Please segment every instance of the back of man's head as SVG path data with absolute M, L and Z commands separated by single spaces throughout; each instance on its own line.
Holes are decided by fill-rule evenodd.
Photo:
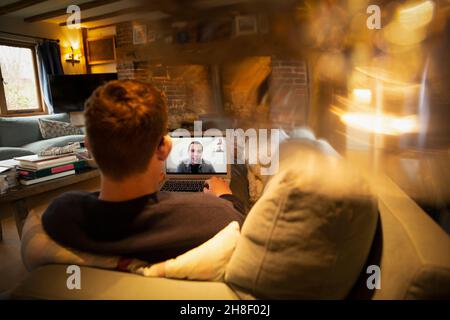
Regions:
M 164 96 L 161 92 L 149 84 L 132 80 L 114 80 L 96 89 L 85 104 L 85 119 L 86 131 L 90 149 L 102 173 L 115 180 L 122 180 L 127 177 L 143 172 L 147 169 L 149 161 L 167 130 L 167 107 Z

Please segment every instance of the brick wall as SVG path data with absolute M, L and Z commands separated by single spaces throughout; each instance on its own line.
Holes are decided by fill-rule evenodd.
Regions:
M 131 54 L 128 56 L 119 55 L 117 63 L 117 70 L 119 79 L 134 79 L 151 83 L 166 94 L 169 111 L 169 126 L 172 128 L 177 128 L 181 126 L 183 121 L 192 121 L 198 118 L 199 115 L 210 112 L 211 102 L 211 94 L 208 79 L 208 75 L 207 66 L 195 65 L 166 66 L 154 64 L 148 61 L 138 61 L 134 55 Z M 119 52 L 121 48 L 132 45 L 132 23 L 131 22 L 119 23 L 116 27 L 117 32 L 116 45 Z M 143 45 L 135 45 L 135 50 L 143 50 Z
M 222 73 L 222 86 L 225 114 L 253 125 L 257 122 L 284 128 L 306 124 L 308 112 L 308 88 L 307 69 L 304 61 L 265 56 L 267 57 L 251 57 L 244 60 L 221 65 Z M 179 127 L 183 121 L 193 121 L 203 114 L 211 113 L 212 98 L 211 85 L 209 81 L 208 66 L 200 65 L 184 65 L 180 66 L 158 65 L 153 64 L 149 61 L 140 61 L 135 57 L 144 55 L 132 53 L 144 49 L 143 45 L 135 45 L 133 50 L 126 50 L 126 55 L 118 55 L 117 68 L 119 79 L 136 79 L 152 83 L 166 93 L 169 109 L 169 125 L 173 128 Z M 117 32 L 116 44 L 119 52 L 120 48 L 132 46 L 132 22 L 118 23 L 116 28 Z M 264 104 L 257 100 L 262 81 L 268 79 L 267 98 Z
M 132 43 L 133 38 L 132 23 L 130 22 L 124 22 L 122 23 L 118 23 L 116 26 L 116 44 L 118 48 L 124 46 L 133 44 Z
M 279 124 L 284 127 L 291 127 L 295 125 L 306 125 L 308 114 L 308 83 L 306 62 L 292 59 L 281 59 L 272 57 L 271 64 L 272 71 L 269 88 L 270 102 L 270 117 L 273 122 Z
M 165 93 L 167 98 L 169 109 L 170 121 L 169 125 L 173 128 L 179 128 L 183 121 L 193 121 L 203 114 L 209 113 L 211 110 L 212 99 L 210 86 L 208 80 L 208 71 L 206 66 L 197 65 L 181 66 L 148 66 L 147 71 L 147 80 Z

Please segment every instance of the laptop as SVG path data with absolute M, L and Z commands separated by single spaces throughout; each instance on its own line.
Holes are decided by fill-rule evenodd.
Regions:
M 192 137 L 172 137 L 173 148 L 165 163 L 164 169 L 165 173 L 165 180 L 160 191 L 179 192 L 202 192 L 205 185 L 205 181 L 213 176 L 221 177 L 230 182 L 231 174 L 230 166 L 227 162 L 227 151 L 226 139 L 223 137 L 202 137 L 198 138 Z

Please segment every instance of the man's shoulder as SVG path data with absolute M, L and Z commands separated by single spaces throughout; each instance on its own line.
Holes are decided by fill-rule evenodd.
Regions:
M 189 208 L 209 207 L 210 208 L 214 207 L 221 208 L 232 208 L 232 204 L 230 202 L 210 194 L 202 192 L 189 193 L 179 192 L 168 192 L 160 191 L 157 196 L 160 203 L 162 205 L 174 206 L 176 208 L 180 208 L 181 211 L 185 210 Z
M 42 219 L 42 223 L 45 230 L 51 236 L 59 235 L 59 228 L 63 225 L 70 224 L 74 222 L 78 222 L 81 218 L 80 214 L 83 209 L 85 200 L 93 193 L 76 191 L 70 191 L 62 194 L 53 200 L 49 205 L 43 214 Z
M 60 212 L 66 212 L 74 210 L 82 206 L 82 204 L 86 198 L 90 197 L 93 193 L 88 192 L 74 191 L 69 191 L 71 192 L 66 192 L 60 195 L 53 200 L 49 205 L 45 213 L 46 214 Z
M 213 172 L 215 172 L 214 167 L 211 162 L 210 162 L 206 160 L 202 159 L 202 163 L 203 171 L 208 173 Z
M 94 194 L 90 192 L 76 191 L 70 191 L 62 194 L 53 200 L 53 202 L 60 202 L 73 201 L 77 201 L 82 200 L 93 195 Z
M 184 158 L 186 159 L 182 159 L 180 162 L 180 165 L 184 165 L 186 166 L 190 164 L 190 160 L 188 158 Z

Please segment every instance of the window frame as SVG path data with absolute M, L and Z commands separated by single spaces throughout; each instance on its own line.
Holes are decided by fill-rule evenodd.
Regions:
M 3 83 L 3 77 L 1 73 L 1 66 L 0 69 L 0 116 L 3 117 L 26 116 L 39 115 L 43 115 L 48 113 L 47 108 L 43 100 L 41 88 L 40 75 L 38 64 L 37 53 L 36 48 L 36 44 L 32 43 L 29 43 L 13 40 L 0 39 L 0 45 L 4 45 L 14 47 L 24 48 L 31 49 L 32 55 L 32 60 L 34 71 L 36 87 L 37 94 L 38 108 L 36 109 L 10 110 L 7 108 L 5 91 Z

